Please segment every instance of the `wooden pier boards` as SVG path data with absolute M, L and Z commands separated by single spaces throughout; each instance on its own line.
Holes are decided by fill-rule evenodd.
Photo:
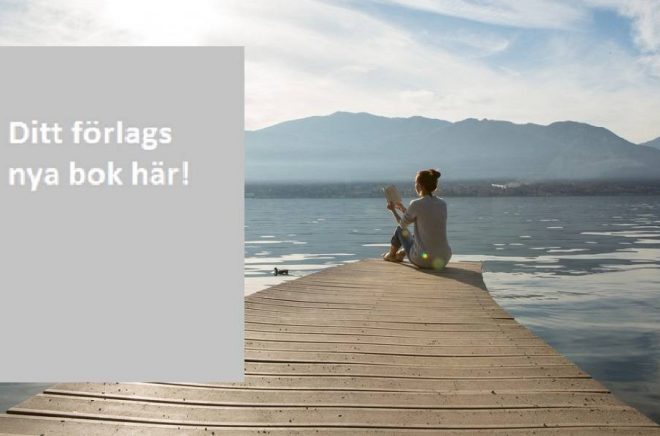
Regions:
M 521 325 L 495 303 L 485 288 L 478 263 L 453 263 L 441 274 L 425 272 L 406 265 L 368 260 L 329 269 L 246 296 L 246 376 L 244 384 L 196 383 L 60 383 L 0 415 L 0 434 L 112 435 L 329 434 L 352 435 L 360 434 L 561 435 L 660 434 L 660 427 L 616 398 L 610 392 Z

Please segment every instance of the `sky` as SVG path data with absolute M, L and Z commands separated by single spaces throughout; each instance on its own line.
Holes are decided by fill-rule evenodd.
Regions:
M 0 0 L 0 45 L 240 45 L 246 47 L 246 128 L 254 130 L 287 120 L 341 111 L 368 112 L 380 115 L 404 117 L 418 115 L 453 121 L 471 117 L 546 124 L 556 121 L 573 120 L 604 127 L 637 144 L 660 136 L 660 0 L 332 0 L 254 0 Z

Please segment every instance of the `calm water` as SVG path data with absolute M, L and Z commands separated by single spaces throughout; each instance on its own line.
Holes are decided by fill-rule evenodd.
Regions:
M 448 234 L 454 254 L 453 260 L 475 260 L 484 262 L 484 279 L 492 295 L 517 319 L 624 399 L 660 423 L 660 197 L 552 197 L 548 198 L 446 198 L 449 208 Z M 246 199 L 245 258 L 246 293 L 274 284 L 273 267 L 288 268 L 294 276 L 301 276 L 326 267 L 365 258 L 378 256 L 386 250 L 395 223 L 380 199 Z

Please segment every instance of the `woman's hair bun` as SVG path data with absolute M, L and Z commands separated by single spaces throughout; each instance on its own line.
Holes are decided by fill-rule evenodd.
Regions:
M 426 194 L 430 194 L 434 192 L 437 188 L 439 178 L 441 174 L 438 170 L 434 169 L 429 169 L 425 170 L 418 171 L 416 178 L 416 182 L 423 188 L 423 190 Z

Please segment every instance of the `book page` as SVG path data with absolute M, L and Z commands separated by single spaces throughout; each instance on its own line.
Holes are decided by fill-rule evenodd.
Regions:
M 394 185 L 390 185 L 383 189 L 385 196 L 388 202 L 397 203 L 401 203 L 402 201 L 401 197 L 398 191 Z

